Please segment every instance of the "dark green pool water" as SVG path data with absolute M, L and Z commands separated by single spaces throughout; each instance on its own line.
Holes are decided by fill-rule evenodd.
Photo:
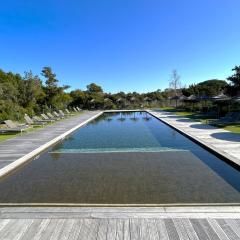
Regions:
M 90 123 L 81 128 L 67 139 L 48 150 L 39 157 L 9 176 L 0 181 L 0 203 L 50 203 L 111 204 L 153 204 L 176 203 L 240 203 L 240 175 L 239 171 L 199 146 L 152 116 L 144 112 L 125 112 L 120 113 L 105 113 Z

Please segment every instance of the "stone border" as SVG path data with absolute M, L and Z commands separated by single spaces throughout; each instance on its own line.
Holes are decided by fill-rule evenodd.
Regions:
M 113 204 L 105 203 L 101 204 L 75 203 L 0 203 L 0 208 L 9 207 L 61 207 L 59 208 L 65 207 L 78 208 L 76 207 L 85 208 L 97 208 L 101 207 L 110 208 L 136 208 L 140 207 L 140 208 L 144 207 L 149 208 L 202 208 L 209 207 L 214 208 L 238 208 L 240 213 L 240 203 L 181 203 L 151 204 L 120 204 Z
M 8 174 L 14 170 L 18 167 L 22 165 L 33 158 L 38 155 L 45 150 L 50 147 L 54 144 L 62 140 L 67 136 L 78 129 L 79 128 L 96 118 L 102 114 L 103 114 L 103 111 L 102 111 L 91 117 L 85 121 L 79 124 L 73 128 L 69 130 L 55 138 L 44 144 L 27 154 L 8 165 L 0 170 L 0 178 Z
M 70 219 L 79 218 L 96 218 L 100 219 L 115 218 L 178 218 L 209 218 L 240 218 L 240 207 L 198 207 L 198 208 L 189 206 L 191 207 L 93 207 L 95 208 L 89 207 L 34 207 L 28 208 L 20 207 L 0 208 L 0 219 L 8 218 L 12 218 L 16 219 L 21 218 L 29 218 L 33 219 L 44 218 L 55 218 L 53 219 L 64 218 Z

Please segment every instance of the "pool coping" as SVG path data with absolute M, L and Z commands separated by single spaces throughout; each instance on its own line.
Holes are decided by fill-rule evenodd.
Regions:
M 67 137 L 69 135 L 75 131 L 79 128 L 103 114 L 103 111 L 100 111 L 100 112 L 91 117 L 74 127 L 70 129 L 44 144 L 30 152 L 6 166 L 1 169 L 0 170 L 0 178 L 1 178 L 7 175 L 25 163 L 36 157 L 48 148 Z
M 0 207 L 0 219 L 9 218 L 20 218 L 27 217 L 32 219 L 43 218 L 66 218 L 70 219 L 79 218 L 119 218 L 173 218 L 187 218 L 204 218 L 208 217 L 215 218 L 227 218 L 231 217 L 240 218 L 240 207 L 231 206 L 225 207 L 213 207 L 205 206 L 196 208 L 191 206 L 181 207 L 173 207 L 169 206 L 157 207 L 47 207 L 33 207 L 29 208 L 21 207 Z

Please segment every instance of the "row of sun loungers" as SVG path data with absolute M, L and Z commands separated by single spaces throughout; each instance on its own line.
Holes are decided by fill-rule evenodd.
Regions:
M 226 114 L 227 115 L 217 120 L 213 120 L 209 121 L 209 124 L 217 126 L 225 126 L 231 124 L 240 124 L 240 112 L 230 112 Z
M 18 124 L 18 125 L 11 120 L 5 120 L 4 122 L 6 126 L 6 128 L 0 128 L 0 133 L 17 132 L 21 132 L 21 133 L 33 127 L 44 127 L 46 124 L 55 122 L 56 121 L 66 118 L 66 117 L 75 115 L 76 114 L 72 113 L 67 109 L 66 108 L 64 113 L 62 110 L 54 111 L 51 113 L 49 112 L 45 114 L 46 113 L 42 113 L 41 116 L 35 116 L 31 118 L 31 117 L 26 114 L 25 114 L 24 118 L 26 122 L 26 124 Z M 77 113 L 83 110 L 77 107 L 74 107 L 73 110 L 73 111 Z

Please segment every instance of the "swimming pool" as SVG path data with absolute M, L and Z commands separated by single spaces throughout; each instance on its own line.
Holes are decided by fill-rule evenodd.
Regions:
M 117 112 L 113 113 L 105 113 L 78 130 L 63 141 L 52 147 L 35 159 L 14 173 L 0 180 L 0 203 L 66 203 L 89 204 L 191 204 L 240 203 L 240 175 L 239 171 L 146 112 Z

